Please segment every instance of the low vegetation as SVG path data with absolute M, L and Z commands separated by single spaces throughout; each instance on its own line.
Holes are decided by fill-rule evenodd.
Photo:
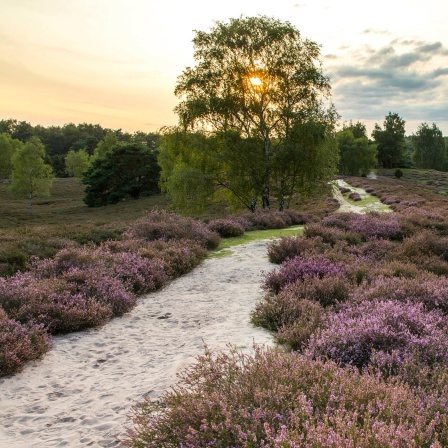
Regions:
M 132 424 L 125 442 L 131 447 L 182 446 L 250 446 L 280 447 L 317 446 L 321 447 L 348 446 L 364 447 L 391 446 L 439 447 L 448 445 L 448 426 L 446 398 L 448 391 L 448 315 L 446 298 L 448 265 L 448 202 L 435 186 L 423 189 L 413 181 L 406 180 L 407 171 L 399 181 L 393 176 L 374 180 L 355 178 L 346 179 L 355 187 L 367 189 L 394 209 L 397 213 L 360 215 L 347 213 L 330 214 L 322 220 L 306 222 L 303 236 L 287 236 L 269 244 L 269 259 L 281 266 L 265 275 L 265 293 L 252 314 L 253 323 L 271 330 L 278 341 L 293 350 L 290 354 L 280 350 L 255 347 L 255 355 L 245 355 L 234 350 L 229 353 L 212 353 L 208 350 L 198 358 L 196 364 L 185 370 L 175 388 L 167 392 L 157 401 L 145 400 L 133 409 Z

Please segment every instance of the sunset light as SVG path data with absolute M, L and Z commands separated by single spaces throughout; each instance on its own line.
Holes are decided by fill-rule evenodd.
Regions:
M 262 80 L 261 82 L 260 78 L 256 77 L 252 77 L 251 76 L 250 81 L 253 86 L 261 86 L 262 84 Z

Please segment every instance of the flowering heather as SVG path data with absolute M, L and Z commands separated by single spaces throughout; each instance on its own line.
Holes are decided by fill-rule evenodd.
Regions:
M 322 219 L 321 224 L 326 227 L 334 227 L 339 228 L 343 230 L 348 230 L 350 227 L 350 223 L 353 218 L 353 213 L 334 213 L 329 215 Z
M 363 375 L 354 370 L 340 368 L 332 362 L 313 361 L 296 353 L 286 354 L 278 351 L 256 347 L 254 355 L 245 355 L 237 352 L 212 354 L 208 349 L 192 366 L 181 373 L 179 382 L 174 389 L 165 392 L 158 401 L 145 400 L 132 410 L 133 429 L 129 429 L 125 445 L 136 448 L 151 447 L 270 447 L 274 448 L 325 447 L 428 447 L 446 446 L 446 415 L 440 415 L 428 408 L 410 388 L 402 384 L 388 384 L 373 376 Z
M 350 223 L 350 230 L 361 234 L 365 240 L 374 239 L 381 239 L 398 240 L 402 238 L 402 237 L 399 219 L 394 214 L 378 214 L 373 213 L 364 215 L 358 214 L 353 214 L 353 217 Z
M 331 276 L 332 275 L 321 278 L 317 277 L 308 277 L 303 280 L 299 280 L 286 286 L 276 295 L 267 293 L 256 305 L 256 307 L 252 314 L 252 323 L 275 331 L 279 330 L 283 325 L 288 325 L 294 323 L 302 314 L 302 301 L 315 303 L 321 307 L 327 307 L 342 303 L 349 299 L 350 294 L 354 287 L 345 277 Z
M 272 271 L 265 276 L 265 289 L 278 293 L 283 288 L 287 285 L 295 282 L 298 280 L 303 280 L 308 277 L 317 277 L 321 278 L 329 275 L 338 276 L 346 274 L 346 265 L 342 262 L 332 262 L 327 258 L 322 255 L 316 255 L 304 258 L 298 256 L 287 260 L 281 265 L 280 269 Z
M 231 218 L 225 219 L 217 219 L 213 220 L 208 223 L 208 227 L 211 231 L 219 234 L 223 238 L 227 238 L 239 236 L 244 234 L 245 230 L 244 226 L 239 222 Z
M 386 359 L 393 351 L 400 354 L 401 359 L 413 358 L 429 365 L 440 363 L 448 366 L 448 322 L 445 316 L 438 310 L 426 311 L 422 303 L 406 303 L 390 301 L 365 301 L 358 304 L 347 304 L 344 310 L 329 316 L 324 329 L 312 337 L 309 344 L 307 354 L 317 358 L 321 356 L 326 357 L 344 365 L 351 365 L 359 368 L 364 367 L 371 363 L 374 353 L 377 364 L 381 358 Z M 395 355 L 395 363 L 400 358 Z
M 23 325 L 14 320 L 8 319 L 5 312 L 0 307 L 0 377 L 14 373 L 21 370 L 25 364 L 29 361 L 41 358 L 51 347 L 49 336 L 42 325 L 31 323 Z
M 317 241 L 310 238 L 306 238 L 299 236 L 296 237 L 289 236 L 283 237 L 278 240 L 273 242 L 268 245 L 268 257 L 270 262 L 280 264 L 287 259 L 297 256 L 302 256 L 312 254 L 317 252 L 315 248 L 317 245 Z
M 151 259 L 158 260 L 163 263 L 165 271 L 170 278 L 176 278 L 190 271 L 199 264 L 207 255 L 205 248 L 190 240 L 167 241 L 161 240 L 148 242 L 145 246 L 140 249 L 139 254 L 143 257 Z
M 164 240 L 181 239 L 192 240 L 209 249 L 215 249 L 219 244 L 220 236 L 207 228 L 206 224 L 190 217 L 182 217 L 179 215 L 162 210 L 154 210 L 145 217 L 133 223 L 124 235 L 127 238 L 139 238 L 149 240 L 166 239 Z
M 352 300 L 360 302 L 367 299 L 371 301 L 378 300 L 384 301 L 393 300 L 403 302 L 423 303 L 427 310 L 440 309 L 443 313 L 448 314 L 448 278 L 435 276 L 430 274 L 423 274 L 417 278 L 389 277 L 391 278 L 379 277 L 375 278 L 370 284 L 365 283 L 353 291 Z

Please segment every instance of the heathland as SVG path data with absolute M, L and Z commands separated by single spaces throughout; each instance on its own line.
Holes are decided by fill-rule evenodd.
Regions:
M 239 235 L 246 230 L 304 225 L 303 235 L 287 236 L 268 244 L 268 259 L 280 267 L 264 274 L 262 297 L 251 312 L 252 323 L 270 330 L 277 341 L 291 351 L 257 347 L 252 353 L 238 351 L 206 352 L 182 373 L 178 385 L 155 399 L 150 395 L 135 407 L 124 442 L 132 446 L 203 446 L 213 443 L 220 446 L 447 446 L 448 326 L 446 298 L 448 290 L 448 206 L 446 174 L 433 171 L 403 170 L 404 176 L 397 180 L 391 171 L 381 171 L 376 179 L 346 177 L 348 184 L 372 195 L 367 197 L 344 190 L 346 200 L 367 206 L 375 196 L 395 212 L 382 214 L 335 213 L 339 204 L 328 196 L 290 211 L 225 216 L 218 207 L 198 220 L 179 216 L 163 210 L 168 204 L 163 196 L 155 196 L 96 209 L 86 209 L 74 193 L 79 186 L 68 178 L 62 191 L 37 204 L 32 218 L 5 201 L 0 241 L 3 276 L 0 284 L 4 352 L 0 353 L 4 375 L 20 369 L 26 361 L 43 355 L 50 347 L 49 333 L 59 334 L 99 325 L 134 308 L 138 296 L 152 291 L 199 265 L 209 250 L 219 247 L 219 238 Z M 5 256 L 15 252 L 16 259 Z

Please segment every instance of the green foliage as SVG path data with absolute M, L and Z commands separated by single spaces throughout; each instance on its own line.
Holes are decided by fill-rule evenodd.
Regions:
M 96 147 L 94 151 L 94 153 L 92 157 L 92 161 L 102 157 L 105 157 L 112 149 L 114 147 L 118 144 L 118 139 L 114 132 L 108 132 L 103 140 L 100 141 Z
M 345 128 L 337 133 L 337 139 L 340 153 L 339 170 L 339 174 L 350 175 L 367 175 L 375 166 L 377 162 L 377 152 L 376 145 L 370 144 L 367 136 L 363 135 L 356 137 L 354 131 L 348 128 Z M 357 136 L 361 134 L 355 130 Z
M 412 138 L 414 146 L 414 150 L 412 158 L 415 165 L 419 168 L 436 169 L 434 170 L 445 171 L 447 168 L 447 158 L 445 142 L 442 133 L 434 122 L 431 127 L 427 123 L 422 123 L 418 128 L 416 133 Z
M 400 179 L 403 175 L 403 173 L 398 167 L 395 171 L 395 173 L 394 173 L 396 178 Z
M 13 169 L 11 177 L 11 184 L 10 189 L 13 194 L 19 197 L 25 197 L 29 198 L 29 204 L 30 214 L 32 211 L 32 202 L 34 197 L 41 196 L 48 196 L 53 180 L 53 173 L 51 167 L 44 162 L 45 154 L 45 147 L 37 137 L 32 137 L 21 147 L 19 147 L 12 157 L 12 163 Z
M 90 164 L 90 158 L 85 148 L 77 151 L 70 150 L 65 159 L 66 173 L 71 177 L 82 178 L 84 173 L 86 172 Z
M 156 154 L 141 144 L 132 143 L 114 146 L 104 157 L 95 158 L 82 181 L 86 186 L 84 201 L 89 207 L 99 206 L 116 203 L 123 199 L 130 197 L 136 199 L 143 195 L 157 194 L 160 168 L 157 164 Z
M 13 167 L 12 162 L 12 158 L 15 153 L 23 144 L 17 139 L 13 139 L 10 135 L 6 133 L 2 133 L 0 136 L 0 182 L 2 178 L 9 178 L 11 174 Z
M 377 144 L 378 155 L 377 155 L 379 164 L 384 168 L 396 168 L 401 164 L 406 152 L 405 133 L 405 121 L 400 118 L 398 114 L 389 112 L 384 121 L 384 130 L 376 123 L 372 136 Z
M 203 202 L 221 195 L 232 202 L 253 209 L 261 197 L 264 208 L 268 207 L 270 194 L 279 195 L 282 205 L 286 194 L 290 195 L 298 188 L 307 187 L 325 180 L 330 171 L 334 172 L 337 149 L 331 141 L 331 135 L 337 113 L 331 107 L 326 111 L 322 101 L 329 95 L 330 85 L 321 68 L 319 46 L 314 42 L 302 39 L 298 30 L 290 24 L 263 16 L 232 19 L 227 23 L 219 22 L 208 32 L 197 32 L 194 41 L 196 66 L 185 69 L 179 79 L 174 92 L 184 100 L 175 108 L 179 116 L 182 131 L 196 130 L 205 134 L 202 139 L 198 135 L 179 137 L 180 131 L 161 146 L 181 145 L 182 149 L 169 149 L 170 156 L 161 155 L 162 174 L 167 190 L 178 204 L 186 202 L 175 198 L 185 194 L 174 190 L 186 180 L 203 178 L 207 190 L 198 194 L 198 205 L 192 208 L 203 208 Z M 308 159 L 306 163 L 289 165 L 286 160 Z M 200 140 L 199 148 L 190 146 L 193 140 Z M 170 175 L 177 176 L 176 181 L 170 181 Z M 193 194 L 187 186 L 188 196 Z M 185 149 L 189 156 L 183 158 Z

